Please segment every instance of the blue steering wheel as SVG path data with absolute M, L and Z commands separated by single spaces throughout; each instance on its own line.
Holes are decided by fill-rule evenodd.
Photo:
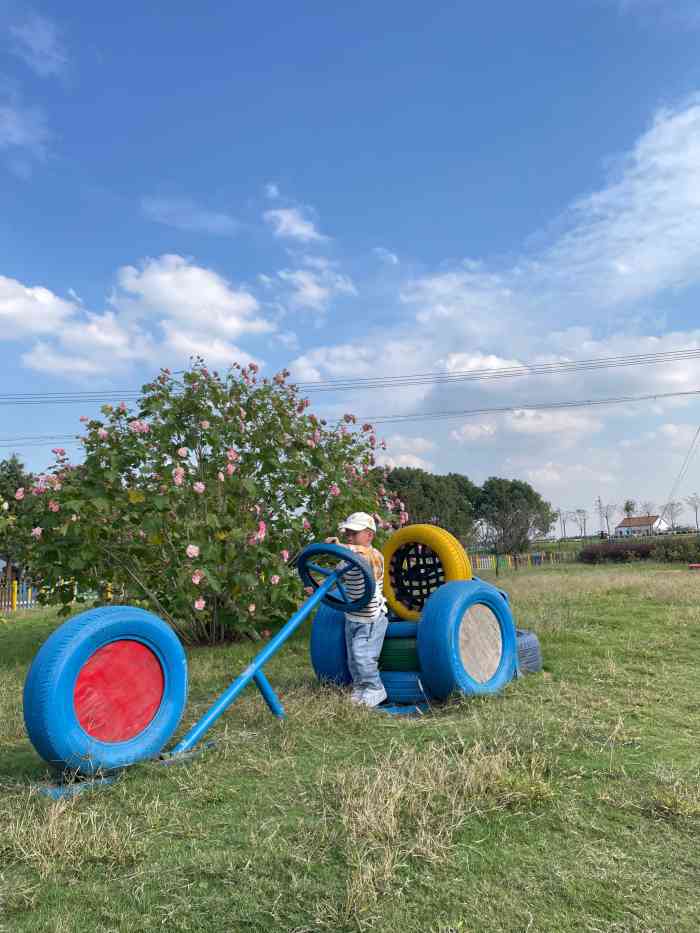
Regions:
M 337 581 L 335 587 L 324 596 L 323 601 L 326 605 L 344 612 L 348 611 L 352 612 L 364 608 L 371 600 L 375 590 L 374 576 L 369 564 L 355 553 L 338 545 L 327 543 L 315 543 L 306 547 L 296 560 L 297 569 L 304 585 L 318 589 L 327 577 L 336 570 L 340 571 L 341 576 Z M 363 584 L 363 592 L 357 599 L 351 599 L 342 581 L 350 572 L 355 578 L 359 574 Z

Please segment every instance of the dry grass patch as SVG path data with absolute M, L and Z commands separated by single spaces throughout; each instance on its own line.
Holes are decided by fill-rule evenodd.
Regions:
M 117 867 L 133 864 L 145 855 L 147 841 L 142 831 L 138 830 L 133 819 L 108 811 L 80 808 L 76 800 L 60 800 L 46 805 L 37 799 L 34 793 L 10 797 L 11 810 L 0 811 L 0 864 L 25 864 L 34 869 L 42 879 L 68 873 L 79 874 L 88 863 L 97 863 Z
M 338 929 L 354 924 L 358 930 L 371 929 L 380 897 L 400 895 L 402 871 L 410 861 L 438 864 L 449 859 L 457 843 L 457 833 L 471 814 L 480 816 L 493 811 L 534 805 L 552 796 L 546 760 L 538 750 L 522 751 L 514 745 L 490 748 L 481 743 L 469 745 L 457 736 L 450 740 L 435 741 L 420 749 L 395 743 L 370 765 L 342 768 L 320 776 L 319 844 L 338 847 L 344 854 L 348 870 L 344 896 L 338 901 L 322 901 L 317 908 L 318 921 L 323 928 Z

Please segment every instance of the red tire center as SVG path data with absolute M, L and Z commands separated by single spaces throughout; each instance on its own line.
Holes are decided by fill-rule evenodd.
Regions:
M 158 658 L 144 643 L 132 640 L 120 640 L 112 642 L 97 650 L 82 667 L 76 681 L 74 691 L 74 707 L 77 719 L 85 732 L 93 738 L 103 742 L 124 742 L 138 735 L 153 719 L 161 703 L 164 692 L 164 674 Z

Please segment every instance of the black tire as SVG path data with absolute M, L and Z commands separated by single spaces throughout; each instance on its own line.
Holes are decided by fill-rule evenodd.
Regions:
M 417 650 L 417 639 L 403 637 L 399 638 L 385 639 L 379 659 L 379 669 L 385 671 L 415 671 L 420 667 Z
M 517 638 L 518 660 L 519 671 L 521 674 L 532 673 L 536 673 L 542 671 L 543 663 L 540 642 L 536 635 L 532 632 L 525 630 L 517 629 L 516 634 Z

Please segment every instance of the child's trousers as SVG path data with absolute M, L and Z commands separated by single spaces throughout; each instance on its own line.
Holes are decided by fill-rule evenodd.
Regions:
M 388 619 L 385 613 L 372 622 L 357 622 L 345 619 L 345 632 L 348 664 L 354 687 L 362 690 L 367 689 L 377 689 L 381 690 L 383 686 L 379 675 L 378 662 L 387 628 Z

